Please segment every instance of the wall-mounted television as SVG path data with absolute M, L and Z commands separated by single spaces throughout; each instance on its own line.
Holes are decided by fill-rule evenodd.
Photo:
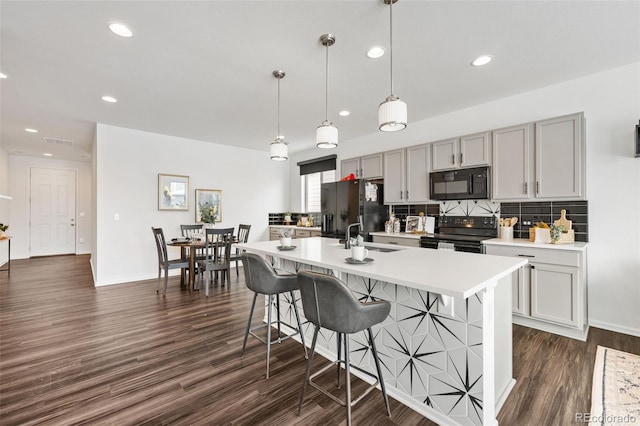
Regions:
M 640 120 L 639 122 L 635 128 L 635 157 L 640 157 Z

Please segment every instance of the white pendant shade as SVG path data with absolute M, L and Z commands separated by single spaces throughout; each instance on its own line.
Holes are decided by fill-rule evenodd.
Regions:
M 379 107 L 379 130 L 387 132 L 390 132 L 402 130 L 407 127 L 407 105 L 398 98 L 394 96 L 389 96 Z
M 333 148 L 337 147 L 338 143 L 338 130 L 331 122 L 325 121 L 321 125 L 317 127 L 316 136 L 317 148 Z
M 288 146 L 284 142 L 284 141 L 280 139 L 276 139 L 275 141 L 271 143 L 270 148 L 270 152 L 271 160 L 280 161 L 286 161 L 288 158 Z

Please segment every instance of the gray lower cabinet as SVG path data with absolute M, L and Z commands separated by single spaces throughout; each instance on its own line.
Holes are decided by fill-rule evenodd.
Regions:
M 587 332 L 586 263 L 586 251 L 561 249 L 487 245 L 485 254 L 528 258 L 529 264 L 511 274 L 513 322 L 550 332 L 584 340 Z

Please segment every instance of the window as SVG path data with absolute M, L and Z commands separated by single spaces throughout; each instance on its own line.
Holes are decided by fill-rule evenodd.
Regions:
M 301 176 L 301 195 L 302 205 L 301 207 L 303 212 L 321 212 L 321 183 L 335 182 L 335 169 L 326 171 L 307 174 Z
M 335 182 L 335 177 L 336 161 L 337 155 L 334 154 L 323 157 L 299 162 L 296 164 L 300 167 L 301 183 L 301 208 L 302 212 L 313 213 L 321 211 L 321 183 Z

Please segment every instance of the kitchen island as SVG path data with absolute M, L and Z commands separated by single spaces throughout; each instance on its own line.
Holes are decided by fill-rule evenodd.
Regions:
M 497 425 L 496 414 L 515 383 L 512 376 L 511 297 L 509 280 L 500 280 L 527 263 L 525 259 L 492 256 L 368 243 L 370 263 L 350 265 L 345 259 L 350 257 L 350 251 L 334 239 L 316 237 L 294 241 L 296 249 L 278 251 L 279 241 L 273 241 L 239 244 L 243 249 L 264 255 L 277 267 L 292 272 L 307 269 L 334 275 L 342 279 L 361 301 L 388 300 L 393 305 L 387 319 L 373 330 L 389 395 L 439 424 L 484 425 Z M 368 371 L 375 372 L 365 334 L 351 335 L 351 362 Z M 336 334 L 322 329 L 318 337 L 317 352 L 332 360 L 336 358 Z M 301 300 L 288 300 L 283 296 L 281 311 L 284 321 L 294 324 L 293 309 L 287 309 L 287 304 L 297 303 L 302 313 Z M 303 319 L 303 329 L 310 343 L 314 327 Z

